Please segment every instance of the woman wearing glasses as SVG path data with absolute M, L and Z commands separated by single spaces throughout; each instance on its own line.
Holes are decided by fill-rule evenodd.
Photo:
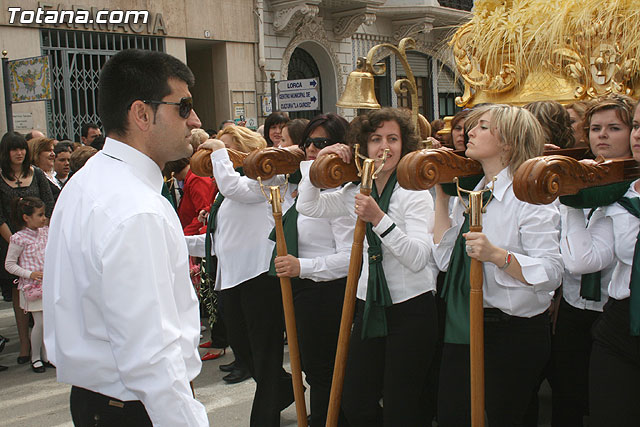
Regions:
M 358 285 L 356 315 L 351 338 L 342 400 L 344 413 L 350 426 L 426 426 L 431 420 L 423 400 L 425 383 L 436 343 L 437 321 L 434 297 L 437 270 L 432 260 L 433 201 L 428 191 L 408 191 L 398 186 L 395 178 L 396 168 L 401 156 L 417 148 L 418 138 L 408 112 L 384 107 L 357 118 L 351 124 L 347 140 L 360 145 L 362 155 L 379 159 L 387 148 L 390 153 L 377 176 L 371 197 L 360 194 L 360 184 L 350 183 L 335 192 L 322 192 L 311 184 L 308 175 L 310 162 L 301 162 L 302 180 L 299 187 L 298 212 L 312 217 L 331 218 L 348 215 L 354 220 L 359 217 L 367 223 L 366 249 L 370 256 L 365 257 Z M 342 144 L 334 144 L 314 152 L 317 148 L 313 141 L 307 148 L 308 156 L 335 153 L 346 162 L 353 161 L 352 147 Z M 383 409 L 379 403 L 382 396 L 384 400 Z
M 297 238 L 297 252 L 291 250 L 295 247 L 288 244 L 289 255 L 275 258 L 273 266 L 278 277 L 292 277 L 294 304 L 302 364 L 307 380 L 311 387 L 311 425 L 324 426 L 326 421 L 346 280 L 355 223 L 351 216 L 345 215 L 332 218 L 314 218 L 298 214 L 295 203 L 284 215 L 284 229 L 288 240 Z M 320 149 L 344 140 L 348 125 L 345 119 L 332 113 L 317 116 L 310 121 L 304 130 L 300 146 L 305 152 L 307 161 L 315 159 Z

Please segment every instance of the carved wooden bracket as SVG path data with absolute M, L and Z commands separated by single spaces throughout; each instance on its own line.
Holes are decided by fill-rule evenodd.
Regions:
M 518 168 L 513 180 L 513 187 L 516 197 L 523 201 L 534 204 L 550 204 L 560 196 L 577 194 L 582 189 L 615 183 L 640 177 L 640 168 L 634 159 L 628 159 L 602 160 L 597 164 L 592 160 L 577 160 L 566 156 L 552 155 L 529 159 Z
M 335 188 L 345 183 L 353 181 L 360 181 L 357 168 L 355 162 L 345 163 L 336 154 L 328 154 L 320 157 L 313 162 L 310 169 L 310 180 L 315 187 L 324 189 Z
M 282 148 L 268 147 L 267 148 L 251 152 L 243 162 L 245 175 L 250 178 L 255 179 L 259 177 L 262 179 L 268 179 L 278 174 L 292 174 L 298 170 L 300 162 L 304 160 L 305 156 L 304 152 L 297 147 L 291 150 Z
M 193 154 L 190 160 L 190 168 L 193 173 L 199 176 L 206 177 L 210 177 L 213 175 L 210 155 L 212 151 L 208 149 L 200 149 Z M 227 148 L 228 153 L 234 168 L 242 167 L 244 159 L 247 157 L 247 153 L 242 152 Z
M 397 175 L 398 183 L 404 188 L 411 190 L 427 190 L 440 183 L 448 183 L 453 182 L 454 177 L 463 177 L 483 174 L 482 168 L 479 162 L 465 157 L 452 151 L 443 149 L 425 149 L 407 154 L 400 161 L 397 168 Z

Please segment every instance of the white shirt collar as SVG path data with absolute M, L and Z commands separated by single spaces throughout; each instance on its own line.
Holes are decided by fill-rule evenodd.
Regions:
M 157 164 L 153 160 L 143 153 L 127 144 L 124 143 L 110 137 L 106 137 L 104 148 L 98 153 L 122 161 L 130 166 L 134 174 L 139 177 L 157 193 L 161 193 L 162 189 L 163 179 L 161 171 Z
M 503 198 L 507 190 L 512 184 L 512 178 L 509 171 L 509 167 L 506 167 L 496 176 L 496 180 L 494 184 L 493 191 L 493 197 L 500 202 Z M 474 190 L 479 190 L 484 189 L 487 185 L 485 181 L 486 178 L 483 178 L 478 184 Z

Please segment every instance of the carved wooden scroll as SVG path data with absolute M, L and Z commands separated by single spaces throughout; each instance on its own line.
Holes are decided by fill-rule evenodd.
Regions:
M 424 190 L 429 189 L 436 184 L 452 182 L 453 178 L 483 174 L 482 167 L 477 161 L 463 157 L 449 150 L 443 149 L 426 149 L 407 154 L 400 161 L 397 168 L 397 175 L 398 183 L 404 188 L 411 190 Z
M 250 178 L 255 179 L 259 177 L 262 179 L 268 179 L 278 174 L 292 174 L 298 170 L 300 162 L 304 160 L 305 156 L 304 152 L 297 148 L 291 150 L 282 148 L 268 147 L 267 148 L 256 150 L 250 153 L 243 162 L 245 175 Z
M 560 196 L 577 194 L 582 189 L 615 183 L 640 177 L 640 167 L 634 159 L 618 159 L 602 161 L 596 165 L 592 160 L 579 161 L 566 156 L 552 155 L 530 159 L 523 163 L 517 170 L 513 180 L 513 187 L 516 197 L 523 201 L 534 204 L 547 204 L 551 203 Z
M 310 169 L 309 175 L 312 183 L 315 187 L 324 189 L 335 188 L 345 183 L 353 181 L 360 181 L 357 168 L 354 161 L 350 163 L 345 163 L 335 154 L 328 154 L 320 157 L 314 161 Z
M 213 175 L 210 155 L 212 151 L 208 149 L 200 149 L 193 154 L 190 160 L 191 171 L 198 176 L 206 177 L 210 177 Z M 243 166 L 243 162 L 248 154 L 235 150 L 227 148 L 228 153 L 234 168 L 241 167 Z

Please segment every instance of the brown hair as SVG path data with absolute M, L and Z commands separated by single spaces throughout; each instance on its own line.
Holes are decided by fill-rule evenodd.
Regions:
M 37 164 L 40 154 L 43 152 L 52 150 L 54 147 L 54 139 L 50 138 L 42 137 L 31 139 L 27 142 L 29 146 L 31 155 L 31 164 L 38 167 L 40 166 Z
M 299 118 L 288 121 L 285 126 L 287 129 L 289 136 L 293 143 L 293 145 L 301 145 L 304 133 L 309 121 L 308 119 Z
M 356 117 L 351 123 L 348 130 L 346 138 L 347 143 L 352 146 L 356 144 L 360 144 L 360 153 L 368 157 L 368 144 L 369 137 L 372 133 L 382 126 L 384 122 L 391 121 L 395 121 L 400 127 L 402 142 L 402 156 L 418 148 L 419 140 L 416 130 L 411 118 L 411 113 L 407 110 L 387 107 L 377 110 L 371 110 L 365 114 Z
M 631 129 L 632 125 L 634 108 L 636 103 L 633 99 L 627 96 L 617 94 L 614 94 L 599 98 L 589 104 L 585 112 L 583 122 L 583 129 L 588 142 L 590 130 L 590 123 L 593 115 L 598 112 L 609 110 L 615 110 L 616 116 L 626 125 Z
M 90 146 L 81 146 L 72 152 L 70 158 L 70 170 L 74 173 L 83 167 L 88 160 L 99 151 Z
M 505 147 L 508 154 L 507 163 L 512 177 L 518 167 L 528 159 L 542 155 L 544 149 L 545 133 L 539 122 L 531 112 L 523 108 L 514 106 L 495 104 L 474 108 L 468 116 L 468 121 L 476 124 L 485 113 L 490 113 L 490 128 L 492 133 L 496 135 L 503 147 Z
M 524 108 L 532 112 L 541 124 L 546 135 L 546 141 L 561 148 L 569 148 L 575 145 L 575 139 L 573 135 L 573 130 L 571 126 L 571 121 L 569 113 L 560 103 L 553 101 L 537 101 L 526 104 Z

